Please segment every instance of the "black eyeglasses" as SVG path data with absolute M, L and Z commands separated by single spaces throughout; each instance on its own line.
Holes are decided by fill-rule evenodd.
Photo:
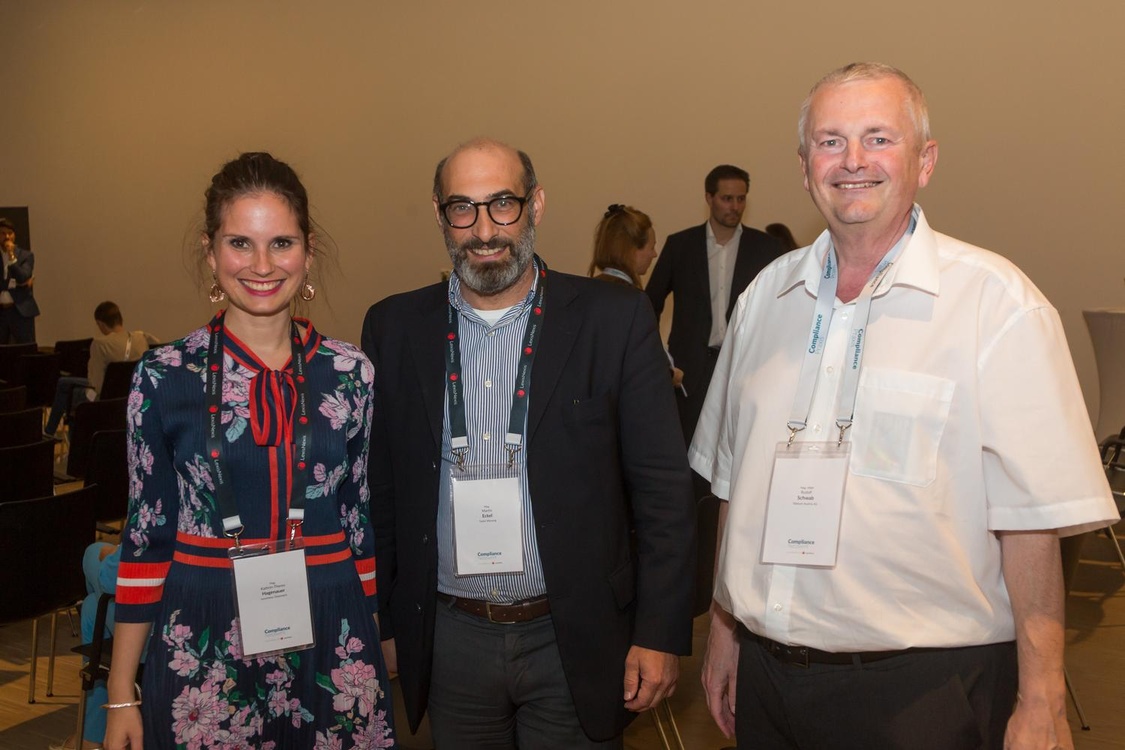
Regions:
M 466 199 L 456 199 L 439 204 L 439 209 L 446 222 L 453 228 L 465 229 L 473 226 L 478 219 L 480 207 L 485 207 L 492 222 L 498 225 L 511 225 L 521 218 L 524 208 L 531 195 L 530 192 L 523 197 L 508 195 L 497 197 L 487 201 L 478 202 Z

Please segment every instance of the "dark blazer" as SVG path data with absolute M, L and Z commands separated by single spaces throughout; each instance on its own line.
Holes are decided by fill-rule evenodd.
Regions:
M 31 286 L 27 283 L 34 276 L 34 255 L 31 251 L 16 246 L 16 262 L 7 267 L 7 271 L 3 275 L 2 284 L 4 289 L 10 292 L 17 311 L 23 316 L 31 318 L 39 315 L 40 311 L 34 298 Z M 7 289 L 9 277 L 17 282 L 13 288 Z
M 528 476 L 538 544 L 559 651 L 581 725 L 590 738 L 607 739 L 620 733 L 633 715 L 622 707 L 624 660 L 631 644 L 682 655 L 690 652 L 695 526 L 689 470 L 668 382 L 667 365 L 650 305 L 639 291 L 590 279 L 548 272 L 542 337 L 531 377 L 527 443 Z M 427 706 L 431 672 L 438 561 L 436 531 L 444 399 L 444 348 L 447 331 L 447 287 L 444 283 L 384 299 L 367 312 L 361 345 L 375 365 L 374 412 L 369 475 L 383 638 L 395 638 L 402 690 L 411 727 L 417 728 Z
M 669 292 L 674 296 L 673 315 L 668 347 L 677 367 L 684 371 L 683 387 L 688 392 L 686 409 L 681 403 L 681 414 L 690 424 L 684 423 L 685 439 L 690 440 L 709 384 L 714 365 L 714 358 L 708 346 L 712 322 L 706 240 L 706 223 L 673 234 L 668 237 L 654 267 L 645 290 L 659 319 Z M 758 230 L 743 225 L 741 238 L 736 257 L 731 295 L 725 312 L 728 320 L 740 295 L 762 269 L 785 252 L 776 239 Z

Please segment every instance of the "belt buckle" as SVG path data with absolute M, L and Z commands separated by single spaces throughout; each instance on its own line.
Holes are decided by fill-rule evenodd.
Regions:
M 767 650 L 779 661 L 783 663 L 806 669 L 809 667 L 809 651 L 807 647 L 801 646 L 791 646 L 770 640 Z
M 488 601 L 484 601 L 487 620 L 492 623 L 497 624 L 507 624 L 509 623 L 500 620 L 494 619 L 492 612 L 492 603 Z

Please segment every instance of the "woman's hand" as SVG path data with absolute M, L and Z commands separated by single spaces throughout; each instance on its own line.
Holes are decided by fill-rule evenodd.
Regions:
M 107 728 L 103 744 L 106 750 L 143 750 L 143 734 L 141 714 L 139 707 L 129 707 L 116 709 L 107 709 Z

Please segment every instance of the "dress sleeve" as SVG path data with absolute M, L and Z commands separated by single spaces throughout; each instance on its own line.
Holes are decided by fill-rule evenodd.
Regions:
M 179 504 L 176 470 L 165 437 L 160 408 L 171 386 L 152 357 L 147 356 L 135 372 L 128 401 L 127 420 L 128 441 L 127 450 L 130 501 L 127 523 L 122 535 L 121 560 L 118 574 L 116 618 L 118 622 L 152 622 L 161 598 L 164 582 L 173 556 Z
M 353 418 L 357 423 L 347 442 L 348 470 L 339 490 L 341 522 L 348 536 L 358 574 L 373 613 L 378 610 L 376 591 L 376 564 L 374 550 L 374 531 L 371 523 L 370 502 L 370 490 L 367 479 L 369 444 L 373 406 L 372 390 L 373 370 L 370 360 L 356 349 L 355 353 L 358 377 L 353 398 Z

